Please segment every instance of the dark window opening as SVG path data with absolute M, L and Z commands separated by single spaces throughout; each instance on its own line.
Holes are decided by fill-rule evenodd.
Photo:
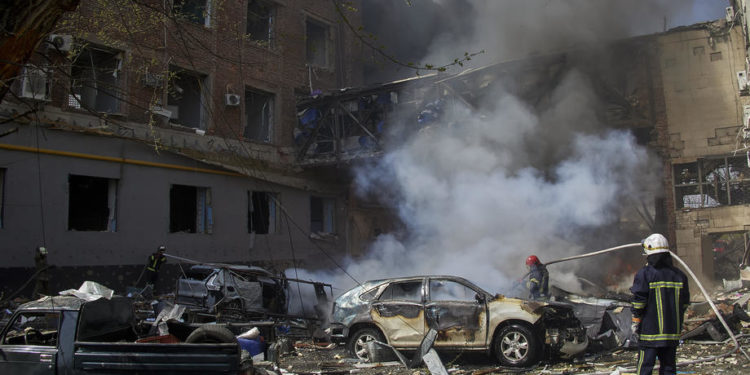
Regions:
M 747 232 L 741 231 L 736 232 L 729 232 L 709 234 L 704 240 L 704 262 L 708 263 L 713 266 L 703 270 L 712 275 L 714 280 L 720 283 L 724 280 L 740 280 L 740 269 L 739 265 L 747 261 L 745 257 L 747 249 L 748 238 Z
M 71 92 L 68 102 L 68 106 L 74 108 L 82 108 L 92 111 L 106 113 L 116 113 L 120 111 L 120 82 L 122 66 L 122 60 L 119 53 L 90 48 L 84 48 L 77 57 L 73 64 L 71 71 Z
M 171 112 L 170 121 L 185 126 L 198 129 L 204 129 L 204 107 L 206 87 L 205 85 L 206 81 L 205 76 L 192 72 L 185 71 L 172 67 L 169 72 L 173 77 L 169 84 L 167 109 Z
M 701 159 L 694 163 L 677 164 L 673 167 L 675 190 L 675 203 L 677 209 L 686 208 L 702 208 L 746 204 L 750 203 L 750 168 L 747 164 L 746 156 L 737 157 L 711 158 Z
M 172 185 L 170 192 L 170 233 L 180 232 L 193 233 L 211 233 L 213 225 L 210 189 L 192 186 L 182 185 Z
M 174 0 L 173 10 L 176 17 L 206 26 L 209 26 L 210 12 L 210 0 Z
M 321 67 L 326 67 L 328 64 L 328 49 L 329 29 L 327 25 L 308 19 L 306 23 L 306 61 L 309 65 Z
M 276 232 L 277 213 L 276 206 L 276 195 L 272 193 L 252 191 L 254 192 L 248 192 L 249 201 L 248 214 L 248 233 L 267 234 Z
M 246 33 L 251 40 L 270 46 L 273 39 L 273 31 L 275 7 L 269 2 L 261 0 L 249 0 L 247 10 L 247 24 Z
M 247 139 L 265 142 L 270 142 L 274 116 L 274 95 L 272 94 L 248 89 L 245 93 L 245 106 L 246 124 L 243 136 Z
M 335 202 L 333 198 L 310 197 L 310 216 L 311 232 L 334 233 L 334 216 Z
M 109 231 L 114 232 L 116 228 L 115 214 L 116 190 L 116 180 L 96 177 L 76 175 L 70 175 L 68 179 L 69 189 L 69 203 L 68 230 L 75 231 Z

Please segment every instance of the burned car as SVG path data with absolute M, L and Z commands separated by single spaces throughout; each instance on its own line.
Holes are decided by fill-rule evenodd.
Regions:
M 201 320 L 200 317 L 214 317 L 226 321 L 241 320 L 279 314 L 285 314 L 287 306 L 286 294 L 287 284 L 283 275 L 276 275 L 260 267 L 235 265 L 223 267 L 218 267 L 207 265 L 194 265 L 188 269 L 178 281 L 175 296 L 175 303 L 186 306 L 190 310 L 193 320 Z
M 463 278 L 451 276 L 417 276 L 392 279 L 368 281 L 346 292 L 335 300 L 333 307 L 330 331 L 333 340 L 346 343 L 348 353 L 363 361 L 368 361 L 367 342 L 373 340 L 384 342 L 399 350 L 417 349 L 425 334 L 431 329 L 437 330 L 438 335 L 434 343 L 434 349 L 448 351 L 483 351 L 493 356 L 503 365 L 518 367 L 529 366 L 542 359 L 543 353 L 547 352 L 564 357 L 573 356 L 584 351 L 588 342 L 585 330 L 569 306 L 494 296 Z

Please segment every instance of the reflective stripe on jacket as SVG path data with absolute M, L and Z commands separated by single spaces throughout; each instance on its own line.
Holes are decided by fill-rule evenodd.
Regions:
M 644 267 L 636 274 L 631 290 L 633 294 L 632 307 L 633 318 L 641 320 L 639 342 L 641 346 L 651 347 L 674 346 L 678 345 L 683 321 L 683 315 L 689 304 L 689 297 L 688 280 L 683 272 L 671 265 L 671 259 L 667 261 L 659 261 Z
M 149 256 L 149 258 L 147 266 L 147 270 L 151 271 L 156 272 L 165 261 L 166 263 L 166 256 L 162 255 L 163 254 L 154 253 Z

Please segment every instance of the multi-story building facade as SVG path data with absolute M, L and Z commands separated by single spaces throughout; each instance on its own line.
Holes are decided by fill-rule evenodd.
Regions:
M 171 255 L 207 262 L 265 262 L 280 267 L 325 263 L 324 252 L 345 253 L 346 246 L 348 182 L 332 175 L 299 168 L 295 161 L 294 131 L 297 121 L 296 100 L 324 91 L 362 84 L 358 60 L 360 48 L 352 31 L 340 21 L 343 13 L 355 28 L 361 23 L 359 14 L 324 0 L 180 0 L 139 2 L 83 0 L 75 12 L 67 15 L 36 52 L 0 106 L 0 241 L 4 258 L 0 283 L 9 292 L 29 278 L 35 246 L 46 246 L 53 266 L 52 289 L 68 288 L 93 279 L 119 290 L 135 283 L 148 255 L 163 244 Z M 172 280 L 179 270 L 169 261 L 165 280 Z

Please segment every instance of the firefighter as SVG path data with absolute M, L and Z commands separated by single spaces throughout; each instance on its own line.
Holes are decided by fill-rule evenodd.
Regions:
M 49 282 L 50 278 L 48 269 L 50 268 L 47 261 L 47 255 L 48 253 L 46 247 L 38 246 L 35 251 L 35 255 L 36 281 L 33 293 L 32 294 L 32 298 L 37 298 L 45 295 L 49 295 Z
M 148 258 L 148 262 L 146 266 L 146 283 L 151 284 L 154 290 L 156 289 L 156 284 L 158 277 L 158 272 L 163 263 L 167 260 L 164 254 L 166 251 L 166 247 L 162 245 L 158 247 L 157 252 L 152 253 Z
M 644 251 L 647 256 L 647 264 L 636 273 L 631 289 L 632 295 L 632 330 L 638 337 L 639 349 L 637 371 L 639 375 L 651 374 L 657 357 L 660 363 L 660 374 L 676 374 L 676 351 L 679 341 L 684 313 L 689 304 L 688 280 L 684 273 L 673 265 L 667 239 L 662 234 L 652 234 L 642 242 Z
M 534 299 L 534 300 L 548 297 L 548 288 L 549 274 L 545 265 L 540 262 L 537 256 L 531 255 L 524 261 L 529 272 L 529 277 L 526 285 L 529 290 L 529 298 Z

